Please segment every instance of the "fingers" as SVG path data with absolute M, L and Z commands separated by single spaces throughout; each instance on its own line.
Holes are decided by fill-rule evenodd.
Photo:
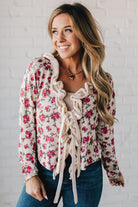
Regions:
M 28 190 L 26 188 L 26 192 L 33 197 L 38 200 L 41 201 L 44 199 L 42 195 L 41 196 L 41 192 L 40 188 L 33 188 L 35 189 L 31 188 Z
M 35 197 L 37 200 L 42 201 L 44 199 L 43 196 L 42 196 L 40 191 L 39 191 L 35 192 L 35 193 L 33 197 Z
M 41 181 L 41 189 L 43 197 L 48 200 L 48 197 L 47 197 L 45 189 L 43 183 Z
M 46 193 L 44 186 L 42 182 L 38 176 L 36 176 L 32 177 L 29 181 L 28 179 L 28 182 L 26 182 L 26 192 L 33 197 L 38 200 L 41 201 L 44 199 L 48 199 Z
M 124 179 L 124 178 L 121 172 L 119 173 L 121 174 L 120 177 L 116 178 L 109 178 L 109 181 L 112 186 L 120 186 L 124 187 L 125 184 Z
M 124 187 L 124 180 L 114 180 L 116 179 L 112 180 L 111 179 L 109 180 L 111 185 L 114 186 L 120 186 Z
M 116 181 L 112 181 L 109 183 L 113 186 L 121 186 L 122 184 L 122 182 Z

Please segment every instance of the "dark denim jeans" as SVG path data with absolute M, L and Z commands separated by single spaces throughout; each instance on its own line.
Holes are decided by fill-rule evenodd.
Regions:
M 69 178 L 69 174 L 68 170 L 70 163 L 70 158 L 68 158 L 66 163 L 67 163 L 66 167 L 64 171 L 64 177 L 61 192 L 60 199 L 62 196 L 63 200 L 63 206 L 66 207 L 98 207 L 98 206 L 101 196 L 103 184 L 103 178 L 102 171 L 101 160 L 94 163 L 87 167 L 85 171 L 81 171 L 80 177 L 76 179 L 77 190 L 78 198 L 78 203 L 76 204 L 74 203 L 74 199 L 72 189 L 72 182 Z M 48 200 L 45 199 L 40 202 L 31 196 L 26 193 L 26 191 L 25 186 L 24 186 L 21 194 L 16 207 L 55 207 L 59 205 L 57 204 L 53 204 L 53 202 L 58 182 L 58 175 L 55 180 L 53 180 L 52 173 L 53 172 L 48 170 L 39 163 L 38 162 L 39 176 L 44 184 L 48 198 Z

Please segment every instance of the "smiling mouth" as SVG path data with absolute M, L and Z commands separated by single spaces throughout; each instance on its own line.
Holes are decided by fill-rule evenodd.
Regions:
M 60 46 L 58 47 L 60 50 L 64 50 L 69 48 L 71 46 Z

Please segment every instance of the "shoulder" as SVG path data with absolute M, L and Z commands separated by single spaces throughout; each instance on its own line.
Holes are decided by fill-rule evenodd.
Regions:
M 35 74 L 39 72 L 41 73 L 42 72 L 53 70 L 52 69 L 53 64 L 55 66 L 57 64 L 57 60 L 56 59 L 52 54 L 48 53 L 42 53 L 40 57 L 36 57 L 31 60 L 28 67 L 27 68 L 25 72 L 25 74 Z
M 31 60 L 29 67 L 30 71 L 32 69 L 38 68 L 36 69 L 41 68 L 44 66 L 51 65 L 55 59 L 53 55 L 49 53 L 42 53 L 40 57 L 36 57 Z

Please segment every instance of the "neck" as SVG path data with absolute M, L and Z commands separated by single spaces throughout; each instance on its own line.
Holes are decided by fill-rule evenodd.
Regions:
M 66 59 L 60 59 L 61 65 L 65 68 L 69 70 L 73 73 L 76 73 L 82 69 L 80 59 L 81 61 L 81 57 L 79 56 L 75 57 L 71 57 Z

